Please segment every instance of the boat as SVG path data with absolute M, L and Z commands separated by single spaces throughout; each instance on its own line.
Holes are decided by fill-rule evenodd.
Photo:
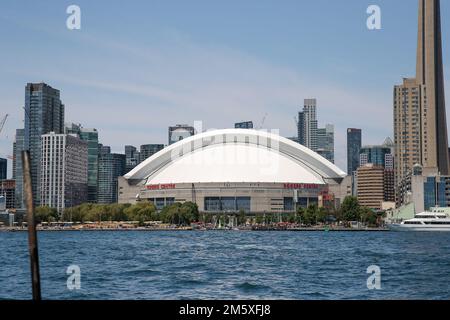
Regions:
M 402 221 L 401 223 L 393 223 L 388 225 L 389 229 L 395 231 L 450 231 L 450 218 L 447 214 L 443 213 L 435 212 L 421 212 L 423 213 L 416 214 L 414 218 Z

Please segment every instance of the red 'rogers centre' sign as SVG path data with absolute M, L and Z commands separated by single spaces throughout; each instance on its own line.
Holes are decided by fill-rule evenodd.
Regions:
M 153 190 L 170 189 L 175 189 L 176 187 L 176 185 L 174 184 L 156 184 L 152 185 L 148 185 L 145 187 L 149 190 Z
M 316 184 L 308 184 L 290 183 L 285 183 L 284 185 L 284 189 L 317 189 L 321 186 L 320 185 Z

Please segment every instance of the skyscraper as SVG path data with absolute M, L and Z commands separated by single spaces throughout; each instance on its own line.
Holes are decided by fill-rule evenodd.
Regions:
M 403 182 L 412 172 L 415 165 L 419 165 L 425 168 L 435 168 L 443 175 L 449 175 L 449 158 L 444 90 L 440 8 L 440 0 L 419 0 L 418 42 L 417 51 L 416 78 L 403 79 L 403 84 L 394 87 L 394 139 L 396 147 L 394 160 L 395 164 L 396 182 L 398 191 Z
M 118 199 L 118 177 L 125 174 L 125 166 L 126 158 L 124 154 L 120 154 L 110 153 L 109 147 L 101 146 L 100 149 L 98 161 L 99 168 L 98 173 L 98 198 L 97 202 L 101 204 L 105 204 L 116 203 Z
M 15 142 L 14 141 L 13 168 L 13 178 L 16 181 L 15 186 L 15 204 L 17 208 L 24 208 L 23 189 L 23 176 L 22 161 L 22 157 L 21 153 L 25 148 L 25 129 L 16 129 Z
M 87 201 L 90 203 L 96 203 L 97 201 L 98 168 L 98 153 L 99 146 L 98 137 L 98 133 L 97 129 L 93 128 L 83 128 L 81 124 L 67 123 L 65 125 L 64 132 L 67 134 L 71 134 L 75 135 L 88 144 L 88 196 Z
M 0 180 L 3 180 L 7 178 L 7 159 L 1 158 L 0 159 Z
M 81 128 L 79 135 L 81 140 L 87 142 L 88 148 L 88 192 L 87 201 L 91 203 L 97 203 L 97 195 L 98 173 L 98 140 L 99 142 L 98 131 L 94 128 Z
M 317 149 L 317 129 L 318 125 L 316 112 L 317 104 L 316 99 L 305 99 L 304 104 L 303 111 L 299 112 L 298 125 L 298 137 L 299 143 L 314 151 L 318 150 Z
M 318 128 L 317 131 L 317 153 L 319 154 L 331 162 L 334 163 L 334 125 L 330 124 L 326 124 L 325 128 Z
M 86 202 L 88 197 L 88 143 L 82 140 L 74 134 L 56 134 L 53 132 L 42 136 L 41 158 L 40 197 L 40 204 L 55 208 L 61 213 L 66 208 L 75 206 Z
M 358 168 L 360 159 L 359 160 L 360 155 L 360 151 L 362 143 L 362 133 L 361 129 L 349 128 L 347 131 L 347 172 L 350 176 Z
M 125 147 L 126 165 L 126 172 L 128 172 L 135 168 L 140 162 L 140 155 L 139 151 L 137 151 L 136 147 L 130 145 L 126 145 Z
M 25 89 L 25 130 L 24 135 L 25 149 L 30 150 L 31 166 L 31 172 L 33 196 L 36 207 L 40 204 L 40 186 L 41 144 L 41 135 L 53 132 L 60 134 L 64 132 L 64 106 L 60 99 L 60 91 L 44 83 L 28 83 Z
M 164 148 L 164 145 L 162 144 L 147 144 L 145 145 L 141 145 L 140 148 L 140 162 L 144 161 L 151 156 Z

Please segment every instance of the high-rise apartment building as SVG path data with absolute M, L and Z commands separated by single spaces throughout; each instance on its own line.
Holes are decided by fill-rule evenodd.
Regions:
M 65 208 L 72 207 L 87 202 L 88 194 L 88 143 L 80 139 L 78 136 L 69 134 L 58 134 L 51 132 L 52 133 L 42 135 L 40 182 L 40 205 L 56 208 L 61 214 Z
M 87 202 L 92 203 L 96 203 L 97 201 L 98 167 L 98 156 L 99 140 L 98 133 L 97 129 L 93 128 L 83 128 L 81 124 L 67 123 L 65 125 L 65 134 L 73 134 L 77 136 L 88 144 L 88 197 Z
M 15 140 L 13 146 L 13 178 L 16 182 L 15 183 L 15 204 L 16 208 L 24 208 L 23 187 L 23 176 L 22 157 L 21 153 L 25 148 L 25 129 L 16 129 Z
M 408 78 L 403 80 L 403 84 L 394 87 L 394 138 L 396 146 L 395 157 L 395 168 L 397 181 L 399 181 L 411 171 L 414 165 L 423 163 L 423 159 L 422 124 L 422 104 L 424 89 L 422 85 L 418 85 L 415 79 Z
M 298 125 L 298 137 L 299 143 L 314 151 L 318 150 L 317 149 L 317 130 L 318 126 L 316 110 L 317 110 L 317 103 L 316 99 L 305 99 L 304 104 L 303 111 L 299 112 Z
M 34 202 L 37 207 L 40 203 L 40 185 L 41 153 L 41 136 L 48 133 L 53 132 L 60 134 L 64 132 L 64 106 L 61 101 L 59 91 L 44 83 L 28 83 L 25 89 L 25 126 L 24 139 L 25 149 L 30 150 L 32 187 Z
M 358 169 L 360 160 L 360 151 L 362 143 L 362 133 L 361 129 L 349 128 L 347 131 L 347 173 L 350 175 Z

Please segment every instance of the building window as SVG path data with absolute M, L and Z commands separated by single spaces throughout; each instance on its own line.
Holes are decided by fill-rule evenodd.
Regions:
M 294 211 L 294 205 L 293 198 L 291 197 L 284 197 L 284 211 Z
M 246 212 L 250 212 L 251 206 L 250 208 L 251 198 L 249 197 L 236 197 L 236 210 L 238 211 L 242 210 Z
M 251 200 L 250 197 L 205 197 L 204 203 L 205 211 L 216 212 L 237 212 L 243 209 L 246 213 L 250 211 L 250 204 Z
M 154 203 L 156 207 L 157 210 L 160 210 L 164 208 L 165 204 L 165 199 L 163 198 L 156 198 Z

